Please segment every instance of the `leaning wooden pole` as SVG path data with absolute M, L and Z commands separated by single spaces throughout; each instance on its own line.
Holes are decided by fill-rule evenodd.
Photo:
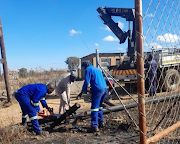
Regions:
M 143 51 L 143 37 L 142 39 L 143 33 L 142 15 L 142 0 L 135 0 L 135 21 L 136 37 L 136 41 L 137 59 L 137 74 L 138 72 L 137 78 L 138 96 L 138 101 L 139 117 L 139 121 L 140 139 L 140 144 L 145 144 L 147 143 L 146 138 L 146 126 L 145 109 L 145 97 L 144 80 L 144 68 Z
M 173 125 L 170 127 L 169 127 L 161 132 L 155 135 L 154 136 L 147 139 L 147 144 L 150 144 L 156 142 L 165 136 L 172 132 L 180 127 L 180 122 L 177 122 L 177 123 Z
M 7 95 L 8 102 L 11 102 L 11 95 L 10 88 L 9 79 L 8 68 L 6 58 L 5 48 L 4 44 L 3 33 L 2 29 L 1 18 L 0 19 L 0 42 L 1 54 L 2 58 L 1 61 L 3 64 L 3 69 L 5 82 Z

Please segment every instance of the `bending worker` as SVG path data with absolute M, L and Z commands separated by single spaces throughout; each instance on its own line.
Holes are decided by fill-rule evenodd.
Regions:
M 90 86 L 92 90 L 91 105 L 91 127 L 90 132 L 95 132 L 99 131 L 98 127 L 103 127 L 104 125 L 103 110 L 102 112 L 103 107 L 102 107 L 103 102 L 106 97 L 108 92 L 107 93 L 107 88 L 105 80 L 102 73 L 99 69 L 94 67 L 91 63 L 90 61 L 84 61 L 82 64 L 82 66 L 85 70 L 85 80 L 82 89 L 81 93 L 79 95 L 81 98 L 82 93 L 87 93 L 87 88 L 90 82 Z
M 109 87 L 108 90 L 109 100 L 112 100 L 112 96 L 113 88 L 115 87 L 115 83 L 113 79 L 109 76 L 105 79 L 105 80 L 108 87 Z
M 42 133 L 42 131 L 39 125 L 37 118 L 37 113 L 40 112 L 39 101 L 40 101 L 43 107 L 49 109 L 49 108 L 45 100 L 45 96 L 47 92 L 49 94 L 53 92 L 55 88 L 53 84 L 48 84 L 47 86 L 43 84 L 30 84 L 25 86 L 24 86 L 18 90 L 17 91 L 15 94 L 15 97 L 18 102 L 19 102 L 22 112 L 22 125 L 25 125 L 26 123 L 26 119 L 28 115 L 30 119 L 32 124 L 33 131 L 38 135 Z
M 65 112 L 69 109 L 71 103 L 70 98 L 70 88 L 71 84 L 75 81 L 77 77 L 77 73 L 76 70 L 72 70 L 71 72 L 72 73 L 68 75 L 63 78 L 59 83 L 56 89 L 56 93 L 59 97 L 60 95 L 60 102 L 59 113 L 62 114 Z

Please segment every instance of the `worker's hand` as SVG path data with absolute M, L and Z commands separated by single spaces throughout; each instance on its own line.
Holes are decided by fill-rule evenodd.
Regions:
M 82 92 L 79 94 L 78 95 L 76 98 L 76 99 L 81 98 L 82 94 Z
M 89 93 L 92 94 L 92 89 L 91 86 L 88 90 Z
M 44 111 L 43 110 L 39 110 L 38 113 L 39 114 L 40 113 L 44 113 Z
M 46 109 L 42 109 L 44 110 L 40 110 L 38 113 L 38 116 L 44 117 L 45 118 L 50 116 L 54 114 L 50 112 Z
M 49 112 L 53 112 L 53 108 L 49 107 L 46 107 L 46 108 Z

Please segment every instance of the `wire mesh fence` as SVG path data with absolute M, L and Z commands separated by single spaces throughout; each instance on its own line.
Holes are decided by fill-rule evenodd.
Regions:
M 178 106 L 180 77 L 179 72 L 180 57 L 179 40 L 179 15 L 180 11 L 179 7 L 180 5 L 180 1 L 176 0 L 142 0 L 143 14 L 143 44 L 144 52 L 145 74 L 144 78 L 145 82 L 145 90 L 147 94 L 146 99 L 158 100 L 155 102 L 151 102 L 146 105 L 146 114 L 147 138 L 148 138 L 162 131 L 171 126 L 179 121 L 179 115 L 178 117 L 179 110 Z M 159 143 L 178 143 L 179 129 L 159 140 Z
M 178 112 L 179 114 L 179 106 L 178 108 L 179 100 L 179 91 L 180 77 L 179 73 L 180 71 L 179 66 L 180 62 L 179 33 L 179 15 L 180 11 L 179 7 L 180 3 L 178 0 L 135 0 L 135 10 L 136 18 L 135 16 L 136 34 L 136 58 L 135 65 L 130 70 L 122 65 L 121 64 L 119 69 L 112 72 L 114 78 L 117 84 L 125 93 L 115 93 L 119 100 L 119 102 L 124 108 L 126 114 L 131 121 L 139 130 L 142 136 L 146 136 L 149 143 L 150 139 L 149 138 L 164 131 L 168 128 L 171 128 L 171 126 L 178 123 L 179 119 Z M 169 134 L 162 137 L 158 135 L 150 140 L 154 141 L 158 141 L 160 143 L 179 143 L 179 131 L 177 126 L 173 132 Z M 125 83 L 125 87 L 120 86 L 123 83 L 118 80 L 133 80 Z M 139 105 L 139 114 L 138 116 L 137 109 L 137 105 Z M 135 94 L 131 89 L 135 86 Z M 129 105 L 133 105 L 133 108 L 129 109 Z M 131 77 L 129 75 L 134 75 L 134 79 Z M 125 101 L 127 95 L 129 100 Z M 101 70 L 104 72 L 108 75 L 105 70 Z M 122 78 L 123 74 L 126 77 Z M 139 96 L 139 103 L 137 101 Z M 142 46 L 143 49 L 139 48 Z

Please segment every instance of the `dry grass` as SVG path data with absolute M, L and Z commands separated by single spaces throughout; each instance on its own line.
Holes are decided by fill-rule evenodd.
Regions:
M 29 132 L 28 132 L 26 128 L 22 126 L 14 125 L 16 126 L 12 126 L 0 129 L 0 143 L 4 144 L 8 144 L 17 142 L 23 140 Z

